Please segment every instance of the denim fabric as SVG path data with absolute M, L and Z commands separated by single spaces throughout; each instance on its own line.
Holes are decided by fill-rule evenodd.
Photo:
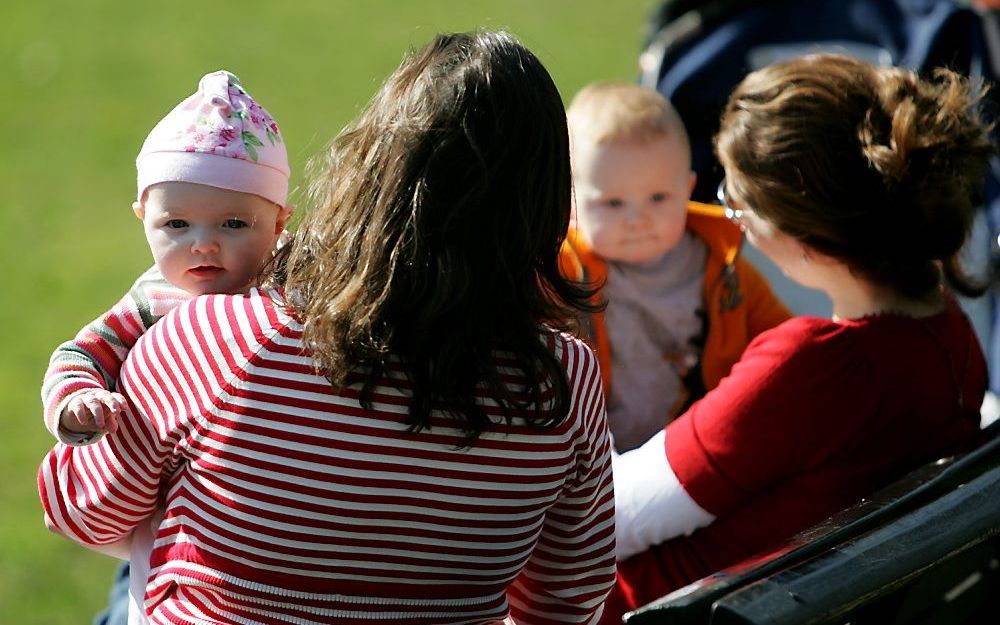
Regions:
M 108 607 L 97 615 L 93 620 L 93 625 L 128 625 L 129 599 L 129 563 L 126 561 L 121 564 L 116 572 L 109 593 Z

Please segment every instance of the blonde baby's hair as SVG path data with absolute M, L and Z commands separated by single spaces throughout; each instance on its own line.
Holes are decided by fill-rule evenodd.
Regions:
M 666 98 L 654 90 L 627 83 L 609 82 L 591 83 L 576 94 L 567 111 L 572 143 L 581 146 L 585 144 L 597 145 L 610 143 L 629 142 L 643 143 L 663 137 L 676 136 L 685 152 L 690 153 L 690 144 L 683 123 L 675 109 Z

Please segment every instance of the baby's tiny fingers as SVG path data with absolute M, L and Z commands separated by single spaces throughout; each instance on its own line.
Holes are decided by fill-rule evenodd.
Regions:
M 102 391 L 96 395 L 95 398 L 104 409 L 106 414 L 115 412 L 120 409 L 115 394 L 106 391 Z
M 65 410 L 69 417 L 74 421 L 84 426 L 88 425 L 88 415 L 86 409 L 80 400 L 74 399 L 67 406 Z
M 71 416 L 82 426 L 92 426 L 93 421 L 91 411 L 86 404 L 86 400 L 81 398 L 73 400 L 67 409 Z
M 109 408 L 113 414 L 117 414 L 123 411 L 125 406 L 125 401 L 122 395 L 111 393 L 104 404 L 109 407 Z
M 104 415 L 105 413 L 103 405 L 97 400 L 88 398 L 87 400 L 84 400 L 86 407 L 92 416 L 93 422 L 97 427 L 103 429 L 105 421 Z

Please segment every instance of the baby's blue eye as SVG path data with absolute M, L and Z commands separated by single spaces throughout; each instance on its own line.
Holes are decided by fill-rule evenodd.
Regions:
M 244 221 L 240 219 L 232 218 L 233 219 L 228 219 L 223 223 L 223 227 L 237 229 L 248 227 L 248 224 Z
M 615 198 L 606 200 L 606 205 L 613 208 L 618 208 L 624 205 L 624 203 L 621 199 Z
M 667 195 L 664 193 L 656 193 L 651 196 L 651 200 L 656 203 L 658 203 L 662 202 L 666 199 Z
M 166 227 L 173 229 L 178 229 L 187 227 L 187 222 L 183 220 L 179 219 L 171 219 L 166 222 Z

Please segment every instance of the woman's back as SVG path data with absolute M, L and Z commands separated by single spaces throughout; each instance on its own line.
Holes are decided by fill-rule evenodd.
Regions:
M 167 513 L 157 529 L 146 599 L 152 623 L 196 615 L 211 622 L 273 622 L 297 617 L 316 622 L 390 619 L 394 622 L 484 622 L 507 615 L 508 586 L 512 604 L 550 605 L 551 615 L 590 614 L 614 575 L 609 546 L 613 538 L 611 480 L 598 370 L 592 353 L 574 339 L 554 333 L 544 339 L 569 371 L 573 409 L 560 426 L 541 431 L 518 422 L 483 433 L 472 447 L 463 447 L 464 435 L 453 419 L 435 416 L 430 427 L 414 433 L 407 422 L 408 383 L 402 370 L 393 367 L 372 395 L 371 409 L 362 408 L 354 390 L 336 392 L 302 351 L 301 326 L 284 313 L 280 303 L 256 291 L 247 296 L 211 296 L 197 299 L 163 320 L 134 348 L 123 370 L 123 390 L 149 419 L 145 435 L 129 423 L 112 443 L 115 456 L 132 469 L 132 479 L 117 493 L 122 507 L 100 515 L 101 522 L 114 525 L 144 514 L 157 495 L 147 487 L 165 470 L 171 473 L 164 494 Z M 522 390 L 524 381 L 514 372 L 506 380 L 513 390 Z
M 943 313 L 922 320 L 890 314 L 840 323 L 817 318 L 796 318 L 759 337 L 717 392 L 667 430 L 667 448 L 671 463 L 683 484 L 696 479 L 686 471 L 709 456 L 716 481 L 708 488 L 688 487 L 697 500 L 716 503 L 718 520 L 701 532 L 727 538 L 729 557 L 749 555 L 819 521 L 911 469 L 969 443 L 978 428 L 978 407 L 986 386 L 985 361 L 968 320 L 953 303 Z M 731 492 L 718 492 L 723 483 L 734 486 Z
M 970 323 L 951 300 L 943 313 L 922 319 L 889 314 L 842 322 L 810 317 L 797 317 L 757 337 L 718 388 L 667 427 L 664 443 L 671 468 L 688 494 L 717 517 L 712 523 L 688 536 L 676 537 L 620 563 L 620 583 L 630 595 L 653 598 L 770 547 L 845 508 L 921 464 L 966 449 L 977 441 L 978 408 L 986 387 L 986 364 Z

